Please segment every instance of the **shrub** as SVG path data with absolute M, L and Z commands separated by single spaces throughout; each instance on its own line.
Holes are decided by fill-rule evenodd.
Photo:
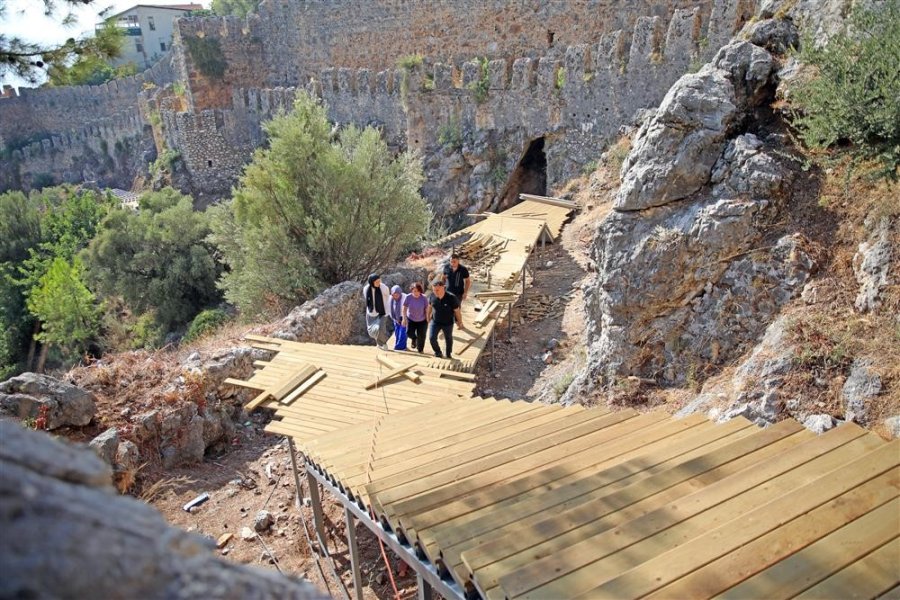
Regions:
M 349 279 L 359 279 L 399 258 L 401 251 L 422 240 L 432 214 L 418 191 L 423 180 L 420 160 L 407 152 L 395 157 L 376 128 L 346 127 L 334 135 L 324 106 L 305 93 L 298 94 L 292 113 L 276 117 L 265 126 L 270 142 L 267 148 L 259 148 L 245 170 L 231 200 L 214 210 L 212 239 L 230 268 L 219 281 L 227 300 L 241 308 L 244 317 L 271 315 L 296 304 L 325 283 L 335 283 Z
M 224 310 L 218 309 L 208 309 L 200 312 L 191 323 L 183 339 L 184 342 L 190 342 L 198 339 L 216 330 L 229 320 L 229 316 Z
M 477 58 L 480 72 L 479 79 L 470 83 L 468 87 L 473 93 L 476 103 L 481 104 L 487 99 L 490 87 L 490 83 L 488 65 L 488 61 L 486 57 Z
M 183 39 L 191 58 L 202 75 L 214 79 L 221 79 L 224 75 L 227 64 L 220 42 L 217 38 L 210 37 L 184 36 Z
M 398 67 L 406 70 L 410 70 L 423 64 L 423 57 L 417 54 L 401 56 L 397 61 L 397 65 Z
M 449 147 L 455 150 L 462 148 L 463 142 L 463 138 L 461 128 L 459 122 L 456 118 L 452 117 L 438 128 L 438 141 L 442 146 Z
M 877 175 L 896 180 L 900 163 L 900 78 L 897 73 L 900 62 L 900 0 L 887 0 L 877 8 L 853 10 L 847 30 L 833 37 L 825 47 L 817 47 L 810 35 L 804 38 L 799 59 L 814 68 L 816 76 L 800 83 L 791 93 L 795 105 L 794 122 L 806 144 L 815 148 L 829 147 L 841 142 L 848 142 L 855 160 L 874 160 L 879 166 Z

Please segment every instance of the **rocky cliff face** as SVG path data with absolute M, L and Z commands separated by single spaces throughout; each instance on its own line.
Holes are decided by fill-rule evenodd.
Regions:
M 754 42 L 739 40 L 727 45 L 699 72 L 682 77 L 636 133 L 633 147 L 622 167 L 622 183 L 615 197 L 614 212 L 599 225 L 593 246 L 598 272 L 593 294 L 589 294 L 591 381 L 609 387 L 622 377 L 635 376 L 662 384 L 688 384 L 709 368 L 736 356 L 761 335 L 785 303 L 797 296 L 815 267 L 801 236 L 775 226 L 790 199 L 796 168 L 777 123 L 766 113 L 778 79 L 779 59 L 767 49 L 788 46 L 797 36 L 790 23 L 757 22 L 747 36 Z

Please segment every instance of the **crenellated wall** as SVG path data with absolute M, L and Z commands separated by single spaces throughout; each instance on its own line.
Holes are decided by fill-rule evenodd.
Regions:
M 263 0 L 258 14 L 247 18 L 191 18 L 178 20 L 172 59 L 139 76 L 93 88 L 40 91 L 0 101 L 0 123 L 9 123 L 8 114 L 26 124 L 21 129 L 0 124 L 0 136 L 35 135 L 26 142 L 71 131 L 72 127 L 104 124 L 108 118 L 135 117 L 154 131 L 156 149 L 167 147 L 179 152 L 187 170 L 189 190 L 203 202 L 227 196 L 254 150 L 264 143 L 262 123 L 293 102 L 295 90 L 303 87 L 324 100 L 335 123 L 379 126 L 392 149 L 416 149 L 423 158 L 427 180 L 422 190 L 440 216 L 452 218 L 466 211 L 498 208 L 515 196 L 515 169 L 534 140 L 542 142 L 548 192 L 579 173 L 640 110 L 656 106 L 677 77 L 704 62 L 754 14 L 757 0 L 644 0 L 625 3 L 608 0 L 326 0 Z M 48 165 L 23 154 L 17 169 L 22 180 Z M 399 57 L 423 54 L 423 66 L 398 68 Z M 222 67 L 221 75 L 210 75 L 208 67 L 214 61 Z M 59 111 L 60 106 L 74 109 L 77 121 Z
M 0 190 L 14 188 L 30 189 L 34 183 L 45 185 L 66 182 L 94 181 L 102 184 L 130 188 L 136 175 L 147 168 L 147 162 L 155 158 L 149 124 L 139 108 L 139 95 L 148 87 L 165 86 L 174 81 L 175 74 L 169 59 L 163 59 L 142 73 L 95 86 L 54 87 L 33 89 L 23 88 L 18 93 L 0 99 L 0 146 L 4 151 L 0 156 Z

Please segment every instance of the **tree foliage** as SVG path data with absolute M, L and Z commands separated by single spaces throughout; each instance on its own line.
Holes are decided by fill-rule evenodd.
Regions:
M 84 268 L 79 258 L 75 257 L 71 263 L 62 257 L 56 257 L 28 295 L 27 305 L 30 312 L 41 321 L 42 327 L 36 338 L 43 342 L 60 346 L 68 353 L 82 352 L 99 331 L 100 313 L 95 297 L 84 283 Z
M 121 40 L 110 35 L 78 38 L 70 38 L 61 44 L 42 44 L 29 42 L 18 36 L 0 32 L 0 80 L 9 75 L 15 75 L 30 83 L 37 84 L 53 69 L 64 69 L 78 62 L 80 56 L 101 57 L 105 60 L 117 57 L 121 52 Z M 68 25 L 75 22 L 74 8 L 93 5 L 96 0 L 42 0 L 45 15 Z M 6 0 L 0 0 L 0 18 L 6 13 Z
M 419 160 L 406 152 L 394 158 L 377 129 L 346 127 L 334 135 L 324 107 L 305 93 L 300 93 L 290 114 L 277 117 L 265 125 L 270 145 L 256 151 L 229 203 L 216 210 L 213 238 L 230 269 L 220 281 L 227 299 L 240 307 L 245 316 L 254 316 L 290 306 L 311 293 L 320 282 L 330 283 L 359 278 L 388 264 L 425 235 L 431 214 L 418 191 L 423 178 Z
M 847 30 L 831 38 L 826 46 L 818 46 L 808 36 L 798 57 L 801 61 L 814 67 L 816 75 L 801 83 L 791 92 L 797 109 L 794 121 L 806 143 L 813 147 L 828 147 L 841 142 L 849 142 L 853 154 L 861 159 L 878 161 L 881 175 L 896 180 L 900 163 L 900 45 L 900 0 L 888 0 L 868 9 L 858 8 L 854 10 Z
M 140 200 L 138 213 L 127 209 L 114 209 L 102 223 L 97 234 L 83 254 L 89 273 L 89 280 L 100 293 L 109 296 L 121 296 L 132 309 L 140 313 L 154 310 L 158 324 L 167 330 L 187 322 L 201 309 L 220 300 L 215 284 L 220 271 L 213 255 L 214 249 L 205 241 L 210 232 L 208 214 L 192 210 L 192 199 L 168 187 L 162 191 L 145 194 Z
M 233 16 L 244 17 L 256 13 L 259 2 L 256 0 L 212 0 L 210 7 L 211 11 L 216 15 L 221 16 Z
M 125 38 L 124 31 L 113 23 L 107 22 L 96 34 L 92 41 L 76 52 L 74 61 L 50 63 L 47 69 L 50 86 L 98 85 L 113 79 L 135 74 L 138 68 L 133 63 L 116 67 L 109 64 L 110 59 L 121 55 Z

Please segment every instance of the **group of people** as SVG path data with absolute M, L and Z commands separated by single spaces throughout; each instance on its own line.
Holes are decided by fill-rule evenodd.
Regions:
M 388 350 L 415 350 L 420 354 L 424 352 L 426 335 L 436 358 L 452 358 L 454 322 L 460 329 L 464 329 L 461 312 L 461 303 L 467 299 L 471 281 L 468 270 L 459 262 L 459 256 L 454 254 L 440 276 L 431 281 L 432 292 L 427 297 L 422 283 L 414 283 L 406 294 L 399 285 L 395 285 L 389 290 L 378 274 L 371 274 L 363 290 L 366 306 L 366 323 L 369 336 L 373 338 L 378 346 Z M 438 337 L 442 332 L 445 340 L 445 352 L 441 352 Z M 387 342 L 393 333 L 395 342 L 392 349 Z

